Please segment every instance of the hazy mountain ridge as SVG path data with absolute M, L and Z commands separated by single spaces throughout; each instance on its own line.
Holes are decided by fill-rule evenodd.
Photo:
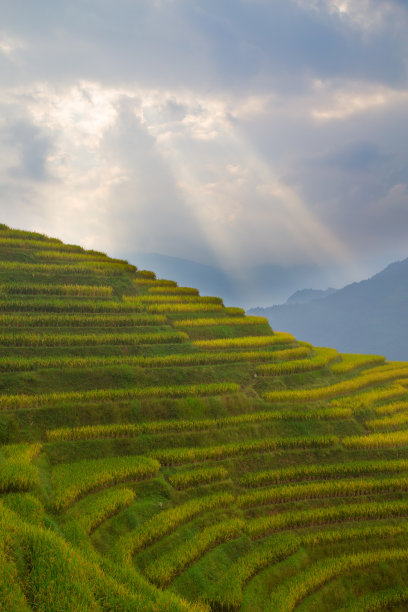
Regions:
M 384 354 L 387 358 L 398 360 L 408 358 L 408 327 L 407 323 L 408 299 L 408 259 L 391 264 L 382 271 L 367 280 L 351 284 L 326 297 L 303 304 L 287 304 L 265 308 L 250 309 L 249 314 L 259 314 L 267 316 L 273 328 L 285 330 L 316 345 L 332 346 L 344 352 L 363 352 Z
M 314 265 L 280 265 L 264 264 L 250 267 L 234 275 L 216 265 L 204 264 L 189 260 L 156 253 L 138 253 L 120 252 L 120 257 L 125 257 L 140 268 L 154 269 L 158 276 L 172 279 L 184 285 L 197 287 L 203 295 L 216 295 L 222 297 L 226 305 L 237 305 L 248 308 L 258 304 L 282 303 L 302 284 L 313 286 L 329 285 L 329 274 L 327 270 Z
M 306 303 L 317 299 L 321 299 L 336 292 L 337 290 L 330 287 L 325 290 L 313 289 L 306 289 L 298 290 L 287 299 L 285 303 L 288 304 L 295 304 Z

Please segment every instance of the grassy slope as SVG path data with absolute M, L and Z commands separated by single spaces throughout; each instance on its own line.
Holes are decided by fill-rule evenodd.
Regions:
M 406 545 L 408 502 L 408 395 L 408 363 L 384 364 L 380 357 L 339 355 L 273 332 L 265 321 L 245 319 L 242 312 L 222 306 L 119 261 L 38 235 L 0 227 L 0 609 L 7 610 L 281 610 L 308 611 L 406 609 L 408 568 Z

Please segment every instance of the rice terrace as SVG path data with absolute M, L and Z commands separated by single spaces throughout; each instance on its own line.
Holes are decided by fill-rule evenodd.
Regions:
M 408 362 L 389 362 L 377 355 L 340 354 L 331 347 L 315 347 L 283 331 L 272 330 L 265 318 L 248 316 L 239 307 L 224 307 L 221 298 L 201 296 L 195 288 L 183 287 L 123 261 L 39 234 L 1 227 L 0 232 L 0 556 L 0 610 L 5 611 L 138 611 L 187 612 L 234 611 L 307 612 L 408 610 Z

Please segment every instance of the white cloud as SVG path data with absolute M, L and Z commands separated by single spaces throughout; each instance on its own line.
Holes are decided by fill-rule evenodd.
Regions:
M 247 140 L 244 125 L 272 120 L 285 124 L 288 130 L 293 119 L 306 121 L 311 116 L 316 120 L 346 119 L 371 107 L 401 104 L 408 94 L 384 88 L 359 88 L 355 83 L 315 82 L 306 96 L 289 98 L 282 95 L 229 97 L 225 95 L 198 95 L 191 91 L 149 89 L 138 84 L 113 88 L 94 82 L 83 81 L 65 88 L 42 83 L 3 95 L 3 104 L 20 104 L 36 128 L 45 130 L 52 144 L 46 158 L 47 170 L 54 180 L 43 186 L 42 195 L 57 233 L 73 242 L 76 236 L 87 246 L 114 245 L 120 227 L 127 236 L 128 248 L 136 239 L 139 250 L 161 251 L 160 244 L 170 254 L 187 257 L 194 241 L 203 254 L 208 249 L 226 267 L 232 268 L 266 260 L 295 263 L 299 261 L 349 261 L 349 248 L 322 219 L 317 216 L 296 186 L 289 186 Z M 113 229 L 111 221 L 116 210 L 128 216 Z M 184 222 L 191 237 L 182 238 Z
M 40 0 L 24 20 L 10 2 L 7 8 L 11 23 L 0 37 L 0 59 L 7 72 L 0 95 L 0 175 L 5 213 L 25 227 L 27 218 L 35 220 L 36 228 L 88 246 L 155 251 L 203 261 L 214 257 L 230 268 L 257 262 L 347 261 L 350 252 L 357 256 L 370 241 L 361 239 L 367 209 L 374 201 L 384 212 L 403 207 L 404 190 L 392 186 L 407 184 L 407 144 L 406 32 L 402 32 L 403 9 L 390 0 L 315 0 L 245 1 L 234 4 L 166 0 L 133 2 L 125 0 L 117 12 L 111 3 L 87 2 L 87 23 L 82 2 L 74 0 L 66 12 L 58 2 L 48 16 L 48 4 Z M 353 146 L 368 141 L 378 156 L 375 168 L 369 150 Z M 370 246 L 381 231 L 381 224 L 372 222 Z M 391 220 L 387 244 L 392 242 L 393 227 Z M 356 163 L 362 157 L 371 163 Z
M 395 215 L 406 222 L 408 219 L 408 184 L 394 184 L 389 190 L 385 196 L 377 201 L 372 207 L 372 211 L 390 219 L 393 219 Z
M 313 118 L 320 121 L 341 120 L 347 119 L 354 115 L 377 109 L 391 111 L 392 107 L 406 105 L 408 101 L 408 90 L 393 89 L 376 83 L 342 82 L 316 80 L 314 84 L 315 94 L 312 100 L 311 114 Z
M 401 19 L 404 15 L 403 9 L 397 4 L 391 0 L 295 0 L 296 3 L 305 9 L 328 13 L 339 18 L 349 24 L 358 28 L 367 33 L 374 33 L 382 28 L 389 17 L 395 17 Z
M 23 104 L 36 124 L 59 133 L 68 144 L 68 140 L 73 145 L 94 149 L 98 147 L 106 129 L 114 123 L 117 115 L 114 104 L 121 92 L 103 88 L 99 83 L 85 82 L 79 82 L 78 84 L 67 88 L 56 87 L 48 83 L 33 84 L 30 88 L 12 92 L 11 96 Z
M 14 36 L 10 35 L 5 32 L 0 32 L 0 52 L 9 57 L 12 57 L 17 50 L 24 49 L 25 45 L 24 42 L 20 39 Z

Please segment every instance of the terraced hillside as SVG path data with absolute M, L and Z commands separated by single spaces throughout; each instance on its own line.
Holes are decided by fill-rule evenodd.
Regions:
M 408 606 L 408 363 L 387 363 L 379 356 L 341 355 L 331 348 L 315 348 L 285 333 L 273 332 L 265 319 L 246 316 L 239 308 L 225 308 L 219 298 L 201 297 L 195 289 L 180 286 L 123 262 L 40 235 L 0 228 L 0 492 L 0 609 L 7 611 L 126 611 L 145 610 L 178 611 L 230 610 L 263 611 L 406 610 Z

